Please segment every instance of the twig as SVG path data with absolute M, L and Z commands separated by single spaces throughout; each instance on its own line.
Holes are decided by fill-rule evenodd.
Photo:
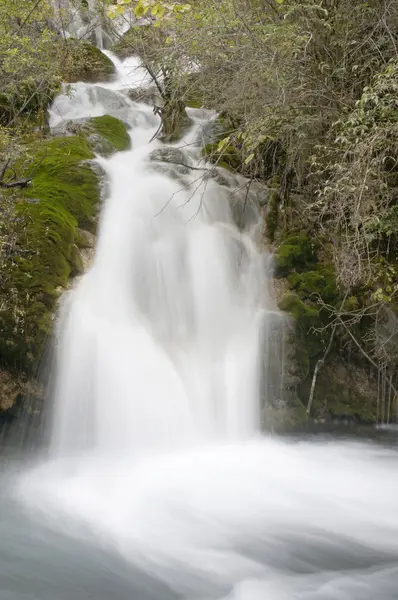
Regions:
M 10 163 L 11 159 L 9 158 L 8 158 L 5 163 L 0 173 L 0 183 L 3 181 L 4 177 Z
M 355 337 L 346 325 L 344 321 L 341 319 L 340 315 L 337 315 L 338 320 L 339 320 L 357 347 L 363 355 L 378 372 L 380 372 L 380 369 L 376 362 L 369 356 L 359 343 Z M 395 396 L 398 396 L 398 391 L 395 387 L 392 382 L 392 378 L 387 376 L 387 379 Z
M 321 359 L 317 361 L 314 372 L 311 385 L 310 393 L 307 406 L 306 413 L 310 414 L 312 406 L 316 383 L 319 372 L 323 366 L 330 352 L 333 342 L 337 326 L 337 324 L 333 325 L 333 326 L 328 345 Z M 341 320 L 340 314 L 346 300 L 347 296 L 347 291 L 340 305 L 338 316 Z
M 37 0 L 35 4 L 30 11 L 24 20 L 21 24 L 18 29 L 18 31 L 21 31 L 28 21 L 42 0 Z
M 328 345 L 326 349 L 322 358 L 317 361 L 313 375 L 310 393 L 306 410 L 306 414 L 310 414 L 312 406 L 313 400 L 316 384 L 318 374 L 324 364 L 326 359 L 330 352 L 335 334 L 336 329 L 337 325 L 334 325 L 330 336 Z

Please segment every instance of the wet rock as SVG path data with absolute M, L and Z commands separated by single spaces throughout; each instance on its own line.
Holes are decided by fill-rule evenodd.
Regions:
M 149 163 L 148 167 L 155 170 L 159 173 L 163 173 L 177 180 L 181 180 L 185 176 L 189 174 L 191 170 L 189 168 L 190 160 L 180 149 L 173 147 L 165 147 L 163 148 L 159 148 L 151 152 L 149 156 L 150 163 Z
M 127 92 L 129 99 L 133 101 L 150 105 L 155 105 L 160 107 L 163 105 L 163 101 L 156 87 L 153 86 L 149 87 L 139 87 L 132 89 Z
M 116 112 L 120 113 L 124 111 L 131 111 L 131 105 L 128 99 L 124 94 L 116 91 L 101 87 L 102 86 L 97 86 L 91 90 L 96 97 L 96 101 L 103 105 L 106 110 L 106 113 L 120 118 L 118 114 L 114 115 L 112 114 Z
M 93 83 L 112 79 L 115 69 L 113 62 L 98 48 L 87 41 L 70 38 L 66 40 L 62 40 L 63 50 L 66 45 L 65 59 L 62 64 L 62 79 L 71 83 L 81 81 Z
M 152 161 L 157 161 L 170 163 L 177 164 L 188 164 L 188 159 L 185 155 L 180 149 L 173 147 L 165 147 L 156 149 L 150 153 L 149 158 Z

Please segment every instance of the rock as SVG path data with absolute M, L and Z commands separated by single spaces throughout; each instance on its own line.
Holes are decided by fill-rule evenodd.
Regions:
M 130 137 L 127 131 L 126 124 L 119 119 L 109 115 L 89 118 L 82 118 L 66 121 L 58 125 L 52 129 L 52 134 L 56 137 L 62 136 L 84 135 L 88 143 L 94 152 L 103 156 L 108 156 L 117 151 L 123 151 L 129 149 L 131 145 Z
M 76 244 L 72 244 L 70 251 L 70 257 L 69 259 L 72 267 L 70 277 L 74 277 L 83 273 L 84 271 L 84 265 L 80 248 Z
M 189 159 L 185 155 L 180 149 L 174 147 L 166 146 L 165 147 L 156 149 L 151 152 L 148 158 L 153 161 L 158 161 L 170 163 L 179 164 L 183 163 L 187 164 Z
M 88 135 L 86 139 L 90 146 L 96 154 L 103 156 L 109 156 L 115 152 L 114 146 L 106 139 L 102 136 L 94 133 Z
M 114 115 L 118 119 L 120 114 L 127 111 L 130 112 L 131 110 L 131 105 L 127 97 L 123 93 L 98 86 L 94 87 L 91 92 L 95 95 L 95 102 L 102 104 L 107 114 Z
M 151 105 L 155 105 L 160 107 L 163 106 L 163 101 L 158 90 L 154 85 L 150 87 L 139 87 L 132 89 L 127 92 L 128 98 L 134 102 L 136 102 Z
M 95 46 L 86 41 L 69 38 L 60 42 L 60 50 L 65 58 L 62 62 L 62 69 L 61 76 L 63 80 L 72 83 L 79 81 L 94 83 L 112 79 L 115 71 L 114 65 L 108 57 Z
M 92 232 L 80 228 L 76 228 L 76 242 L 79 247 L 83 249 L 91 249 L 95 248 L 96 242 L 96 236 Z
M 123 151 L 128 150 L 131 146 L 131 141 L 125 124 L 121 120 L 109 115 L 106 115 L 98 117 L 94 117 L 89 120 L 86 127 L 93 129 L 95 133 L 108 143 L 112 149 L 110 153 L 117 151 Z
M 178 148 L 165 146 L 164 148 L 155 149 L 149 156 L 150 161 L 148 167 L 155 170 L 158 172 L 166 174 L 177 180 L 181 180 L 184 176 L 188 175 L 191 171 L 188 166 L 184 166 L 190 164 L 190 159 L 180 150 Z
M 82 162 L 82 164 L 85 165 L 96 175 L 98 184 L 99 200 L 101 201 L 96 204 L 94 211 L 95 219 L 101 207 L 101 202 L 107 198 L 109 194 L 109 189 L 107 177 L 106 173 L 101 165 L 95 160 L 87 160 Z
M 212 167 L 208 172 L 208 177 L 212 179 L 217 183 L 222 186 L 227 187 L 233 187 L 236 183 L 236 177 L 228 171 L 224 169 L 217 167 Z
M 23 391 L 24 386 L 20 378 L 17 374 L 1 369 L 0 372 L 0 410 L 9 410 L 14 404 L 18 397 Z
M 175 143 L 182 139 L 191 127 L 193 123 L 191 118 L 187 114 L 184 103 L 180 101 L 176 100 L 164 104 L 162 110 L 162 129 L 159 138 L 166 143 Z

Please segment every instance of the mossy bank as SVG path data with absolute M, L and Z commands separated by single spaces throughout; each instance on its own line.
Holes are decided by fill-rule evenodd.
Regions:
M 2 407 L 8 410 L 18 395 L 36 372 L 54 323 L 54 316 L 59 296 L 68 285 L 71 278 L 81 273 L 84 267 L 82 255 L 84 248 L 92 244 L 92 235 L 95 231 L 100 198 L 100 172 L 95 162 L 95 153 L 106 155 L 129 148 L 130 142 L 125 125 L 113 117 L 105 116 L 94 118 L 81 125 L 71 134 L 72 125 L 66 128 L 64 136 L 26 140 L 25 155 L 16 167 L 18 177 L 32 179 L 29 187 L 1 190 L 2 208 L 0 223 L 0 233 L 2 249 L 1 265 L 0 314 L 0 361 L 9 394 L 2 393 Z
M 278 306 L 286 315 L 285 344 L 285 375 L 283 404 L 271 407 L 271 425 L 278 430 L 303 428 L 309 421 L 347 423 L 375 424 L 382 417 L 377 382 L 378 372 L 369 362 L 360 347 L 369 332 L 366 318 L 356 321 L 357 311 L 365 304 L 366 296 L 363 289 L 352 290 L 352 295 L 343 294 L 338 285 L 337 275 L 330 259 L 331 252 L 324 239 L 299 232 L 284 236 L 278 241 L 275 252 L 275 264 L 276 286 L 278 290 Z

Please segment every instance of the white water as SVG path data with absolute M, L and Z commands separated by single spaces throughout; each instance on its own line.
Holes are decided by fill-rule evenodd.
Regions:
M 201 171 L 189 170 L 176 181 L 176 167 L 154 166 L 148 155 L 162 144 L 150 141 L 160 124 L 148 106 L 133 104 L 115 91 L 126 84 L 126 69 L 118 63 L 118 79 L 107 87 L 115 96 L 99 99 L 98 87 L 78 83 L 74 97 L 59 97 L 51 114 L 52 125 L 60 125 L 60 120 L 107 113 L 118 114 L 131 125 L 132 150 L 100 161 L 109 179 L 109 194 L 102 211 L 94 265 L 65 299 L 60 326 L 57 383 L 50 459 L 18 480 L 17 492 L 30 519 L 41 519 L 60 534 L 116 552 L 134 569 L 168 585 L 168 593 L 192 599 L 265 600 L 367 600 L 396 598 L 398 575 L 397 453 L 368 445 L 284 442 L 260 436 L 260 364 L 271 362 L 269 334 L 278 318 L 269 288 L 268 258 L 256 246 L 254 225 L 239 233 L 233 222 L 230 193 L 212 179 L 203 180 Z M 181 143 L 185 163 L 200 168 L 200 140 L 214 115 L 205 111 L 191 111 L 193 126 Z M 56 587 L 53 598 L 92 598 L 89 583 L 77 590 L 71 577 L 67 596 Z M 115 580 L 115 598 L 142 598 L 133 591 L 121 593 Z M 94 597 L 114 600 L 103 590 Z M 138 85 L 137 72 L 131 76 L 130 85 Z M 166 597 L 153 591 L 154 600 Z

